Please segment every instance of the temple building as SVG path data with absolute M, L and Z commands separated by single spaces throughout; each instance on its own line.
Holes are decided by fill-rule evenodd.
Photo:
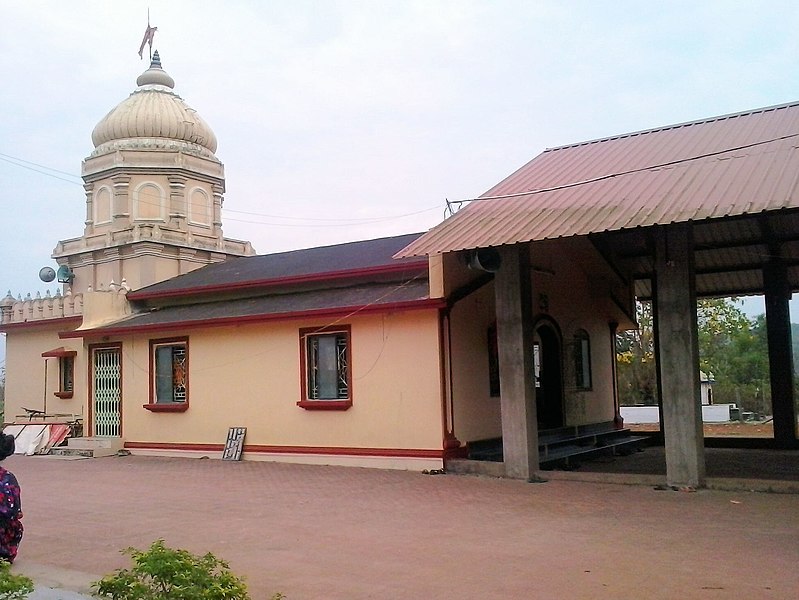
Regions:
M 59 241 L 52 255 L 60 267 L 42 278 L 58 278 L 64 288 L 54 297 L 0 298 L 0 330 L 6 334 L 7 373 L 5 419 L 20 435 L 34 423 L 43 426 L 23 447 L 54 452 L 66 434 L 69 447 L 102 454 L 124 449 L 136 454 L 223 457 L 232 431 L 244 459 L 428 470 L 464 468 L 528 480 L 574 456 L 641 445 L 624 427 L 616 398 L 615 337 L 618 331 L 635 328 L 635 298 L 654 300 L 660 389 L 669 483 L 701 487 L 705 479 L 696 330 L 696 297 L 764 292 L 767 303 L 776 446 L 797 446 L 787 296 L 799 286 L 799 228 L 795 141 L 799 103 L 761 109 L 548 150 L 426 234 L 417 233 L 257 256 L 249 243 L 223 237 L 221 212 L 226 180 L 213 131 L 178 95 L 156 52 L 135 91 L 102 119 L 91 134 L 94 148 L 81 168 L 86 194 L 83 236 Z

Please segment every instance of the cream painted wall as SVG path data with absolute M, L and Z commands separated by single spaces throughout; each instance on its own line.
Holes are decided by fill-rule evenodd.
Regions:
M 535 243 L 531 249 L 531 263 L 533 267 L 533 318 L 550 317 L 561 330 L 563 344 L 561 356 L 563 371 L 564 418 L 567 426 L 609 421 L 615 417 L 613 370 L 615 355 L 608 322 L 624 320 L 623 313 L 590 285 L 589 276 L 583 269 L 584 260 L 570 251 L 568 239 Z M 498 398 L 490 398 L 489 391 L 487 330 L 495 318 L 493 283 L 490 283 L 456 304 L 451 311 L 452 327 L 452 388 L 455 436 L 462 442 L 501 436 L 501 415 Z M 580 328 L 588 332 L 590 340 L 592 385 L 590 390 L 577 389 L 574 364 L 574 335 Z M 445 276 L 456 282 L 467 281 L 473 272 L 454 259 L 444 260 Z
M 86 410 L 87 384 L 86 373 L 87 369 L 80 339 L 60 340 L 57 333 L 63 328 L 45 327 L 31 327 L 24 330 L 8 331 L 6 335 L 6 384 L 4 421 L 9 422 L 20 419 L 16 416 L 25 414 L 21 407 L 44 410 L 45 400 L 47 413 L 56 413 L 84 415 Z M 53 394 L 59 390 L 59 364 L 57 358 L 43 358 L 42 353 L 61 347 L 79 352 L 75 358 L 74 389 L 73 397 L 68 399 L 57 398 Z M 47 367 L 47 385 L 45 390 L 44 381 L 45 363 Z
M 230 426 L 247 426 L 247 444 L 275 446 L 306 446 L 370 448 L 442 449 L 442 437 L 437 310 L 421 310 L 354 317 L 340 323 L 351 325 L 352 377 L 353 406 L 347 411 L 313 411 L 300 408 L 299 328 L 324 326 L 326 321 L 291 321 L 189 331 L 189 409 L 182 413 L 155 413 L 142 408 L 149 398 L 149 340 L 170 337 L 156 334 L 121 338 L 123 345 L 123 436 L 127 442 L 222 444 Z
M 563 354 L 564 417 L 567 425 L 578 425 L 613 420 L 615 413 L 612 370 L 615 353 L 610 337 L 609 322 L 620 320 L 620 312 L 612 312 L 604 297 L 595 297 L 589 283 L 588 274 L 582 270 L 580 261 L 569 253 L 569 241 L 553 240 L 536 243 L 531 250 L 531 263 L 539 269 L 533 271 L 534 315 L 539 316 L 545 314 L 553 318 L 560 328 L 563 340 Z M 574 334 L 580 329 L 587 331 L 590 338 L 592 386 L 591 391 L 578 390 L 575 383 L 574 362 Z M 547 310 L 541 309 L 542 295 L 546 296 Z
M 450 331 L 452 350 L 451 358 L 453 375 L 451 389 L 454 416 L 453 420 L 455 437 L 462 442 L 501 437 L 500 397 L 490 397 L 487 334 L 489 327 L 495 320 L 495 310 L 493 284 L 487 285 L 454 305 L 450 314 L 451 324 Z
M 129 287 L 134 290 L 186 273 L 206 265 L 210 262 L 207 251 L 196 257 L 189 249 L 185 257 L 177 259 L 175 248 L 167 248 L 156 242 L 143 242 L 133 247 L 114 248 L 103 252 L 107 258 L 102 261 L 73 268 L 75 279 L 72 287 L 73 291 L 85 292 L 89 287 L 95 290 L 107 289 L 112 281 L 118 285 L 124 280 Z

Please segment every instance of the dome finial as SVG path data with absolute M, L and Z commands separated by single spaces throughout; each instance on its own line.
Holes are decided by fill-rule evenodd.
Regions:
M 156 50 L 153 55 L 150 67 L 137 78 L 137 85 L 142 86 L 150 84 L 156 84 L 165 86 L 171 89 L 174 88 L 174 80 L 162 68 L 159 52 Z

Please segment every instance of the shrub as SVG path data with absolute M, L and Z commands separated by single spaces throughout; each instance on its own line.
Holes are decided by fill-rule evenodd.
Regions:
M 23 575 L 13 574 L 10 571 L 10 563 L 4 560 L 0 560 L 0 600 L 22 600 L 35 590 L 32 580 Z
M 182 549 L 173 549 L 165 546 L 163 538 L 152 543 L 149 549 L 142 551 L 129 547 L 121 552 L 131 555 L 134 565 L 131 569 L 120 569 L 91 585 L 100 597 L 118 600 L 251 600 L 244 581 L 230 572 L 228 563 L 208 553 L 200 557 Z

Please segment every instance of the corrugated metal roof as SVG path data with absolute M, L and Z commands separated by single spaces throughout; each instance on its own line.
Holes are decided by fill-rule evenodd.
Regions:
M 799 207 L 799 106 L 797 102 L 549 149 L 485 193 L 480 200 L 474 201 L 396 254 L 398 258 L 432 254 L 671 223 L 709 219 Z

